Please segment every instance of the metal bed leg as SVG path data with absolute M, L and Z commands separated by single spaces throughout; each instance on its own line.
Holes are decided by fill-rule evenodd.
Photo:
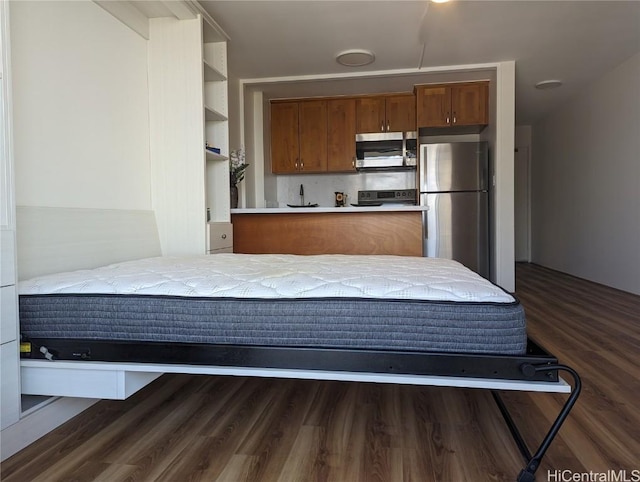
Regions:
M 527 464 L 521 471 L 517 478 L 517 482 L 535 482 L 535 473 L 539 466 L 544 455 L 576 402 L 581 390 L 581 380 L 576 371 L 569 367 L 564 365 L 545 365 L 535 366 L 526 364 L 522 368 L 523 373 L 527 372 L 531 373 L 536 372 L 553 370 L 564 371 L 568 372 L 572 377 L 574 381 L 574 387 L 558 416 L 554 422 L 534 455 L 532 456 L 524 440 L 504 403 L 497 392 L 492 391 L 494 399 L 510 431 L 512 436 L 525 460 Z

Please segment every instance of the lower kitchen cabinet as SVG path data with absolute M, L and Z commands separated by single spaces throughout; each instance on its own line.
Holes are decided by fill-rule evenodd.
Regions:
M 232 214 L 234 253 L 261 254 L 271 253 L 308 255 L 317 254 L 390 255 L 422 256 L 422 214 L 418 212 L 394 212 L 303 213 Z

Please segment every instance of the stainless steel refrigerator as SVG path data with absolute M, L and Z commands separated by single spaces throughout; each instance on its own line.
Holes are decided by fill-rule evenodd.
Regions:
M 423 213 L 423 255 L 429 257 L 447 258 L 458 261 L 484 277 L 489 278 L 489 184 L 488 147 L 486 142 L 457 142 L 455 143 L 422 144 L 420 148 L 420 203 L 430 208 Z

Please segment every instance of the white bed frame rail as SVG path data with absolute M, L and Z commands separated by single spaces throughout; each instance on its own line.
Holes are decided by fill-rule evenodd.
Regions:
M 571 387 L 561 377 L 557 382 L 513 380 L 443 376 L 435 376 L 312 370 L 195 365 L 100 362 L 29 360 L 24 358 L 21 363 L 21 370 L 23 393 L 35 395 L 58 395 L 110 399 L 125 399 L 164 373 L 172 373 L 303 379 L 384 383 L 466 388 L 564 393 L 570 393 Z

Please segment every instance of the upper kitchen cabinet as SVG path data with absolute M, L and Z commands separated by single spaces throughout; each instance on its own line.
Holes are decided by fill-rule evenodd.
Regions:
M 416 99 L 414 94 L 405 94 L 403 95 L 396 95 L 390 96 L 385 99 L 385 107 L 387 123 L 386 126 L 388 132 L 407 132 L 416 130 Z
M 410 94 L 399 94 L 380 96 L 370 96 L 360 97 L 356 99 L 356 133 L 394 132 L 413 131 L 416 129 L 416 108 L 415 95 Z
M 315 172 L 325 172 L 327 169 L 327 141 L 328 137 L 327 130 L 327 100 L 312 100 L 308 101 L 299 102 L 299 129 L 300 151 L 300 171 L 312 173 Z
M 327 171 L 332 172 L 344 172 L 355 171 L 356 159 L 355 145 L 356 125 L 356 101 L 352 98 L 345 98 L 341 99 L 332 99 L 327 101 L 328 131 L 328 146 Z
M 478 131 L 488 124 L 488 81 L 459 83 L 422 85 L 416 86 L 417 106 L 417 124 L 419 128 L 466 127 L 472 126 L 476 127 Z
M 299 145 L 298 122 L 299 114 L 297 101 L 289 103 L 271 103 L 271 151 L 272 173 L 284 173 L 297 172 L 299 163 Z
M 327 128 L 327 100 L 307 100 L 298 102 L 271 102 L 271 156 L 273 173 L 302 173 L 327 172 Z

